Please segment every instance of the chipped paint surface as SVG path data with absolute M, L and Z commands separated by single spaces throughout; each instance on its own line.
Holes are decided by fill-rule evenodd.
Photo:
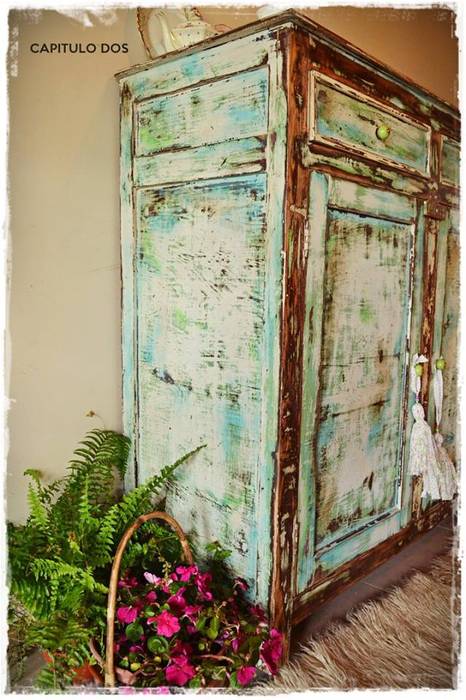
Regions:
M 325 175 L 314 174 L 311 189 L 311 245 L 313 260 L 308 279 L 304 361 L 306 374 L 303 391 L 304 421 L 301 446 L 301 473 L 309 471 L 314 475 L 305 485 L 301 500 L 300 528 L 301 537 L 298 566 L 298 591 L 305 588 L 315 565 L 314 556 L 378 518 L 399 509 L 402 460 L 402 444 L 400 437 L 404 407 L 406 364 L 406 342 L 409 335 L 410 314 L 412 234 L 415 210 L 413 201 L 395 194 L 363 188 L 352 183 L 333 181 Z M 322 555 L 320 566 L 334 568 L 358 551 L 373 545 L 382 532 L 392 534 L 399 526 L 401 516 L 398 512 L 390 525 L 368 528 Z
M 442 355 L 446 361 L 446 366 L 443 373 L 444 391 L 444 399 L 441 425 L 440 430 L 444 438 L 444 445 L 454 462 L 458 459 L 458 446 L 457 437 L 459 433 L 458 420 L 458 359 L 459 310 L 458 306 L 459 292 L 459 231 L 458 210 L 453 209 L 439 227 L 437 261 L 437 282 L 433 350 L 433 359 Z M 434 402 L 431 388 L 429 405 L 431 424 L 435 419 Z
M 294 608 L 344 582 L 353 561 L 359 561 L 417 524 L 411 523 L 412 482 L 404 467 L 411 421 L 406 380 L 409 353 L 420 349 L 426 274 L 437 253 L 432 241 L 446 206 L 457 201 L 448 149 L 457 131 L 458 117 L 363 58 L 358 58 L 303 23 L 299 29 L 284 21 L 273 28 L 248 29 L 169 56 L 121 75 L 124 426 L 133 439 L 135 469 L 127 475 L 129 487 L 202 442 L 208 446 L 179 472 L 166 505 L 198 542 L 217 539 L 232 550 L 231 566 L 252 584 L 252 596 L 269 607 L 274 621 L 286 631 Z M 453 358 L 457 307 L 456 286 L 443 294 L 435 323 L 444 355 Z M 455 418 L 454 388 L 448 387 L 444 423 L 449 435 Z M 444 263 L 454 269 L 458 254 L 454 236 L 445 236 Z M 374 134 L 381 120 L 392 129 L 385 143 Z M 431 521 L 421 511 L 417 522 Z
M 138 192 L 137 298 L 140 322 L 138 326 L 139 442 L 138 462 L 140 474 L 145 478 L 158 466 L 172 462 L 182 453 L 201 443 L 208 445 L 180 475 L 167 501 L 169 512 L 182 517 L 183 526 L 204 541 L 218 539 L 234 551 L 232 562 L 251 580 L 255 571 L 257 530 L 254 483 L 261 428 L 261 372 L 265 265 L 264 256 L 266 175 L 262 173 L 243 177 L 211 180 L 158 189 L 145 189 Z
M 168 95 L 156 97 L 138 104 L 136 109 L 137 117 L 136 155 L 140 156 L 172 149 L 190 148 L 224 141 L 228 138 L 243 138 L 267 133 L 267 112 L 268 72 L 266 67 L 249 72 L 244 72 L 238 75 L 187 89 Z
M 429 173 L 429 146 L 430 130 L 423 125 L 414 123 L 402 115 L 397 115 L 368 97 L 334 81 L 312 72 L 311 76 L 312 86 L 310 110 L 311 130 L 310 140 L 315 139 L 338 146 L 346 147 L 353 151 L 360 150 L 368 156 L 385 162 L 403 165 L 425 174 Z M 376 132 L 379 125 L 386 125 L 390 131 L 386 142 L 377 138 Z
M 449 139 L 444 138 L 442 143 L 441 158 L 441 182 L 455 186 L 459 186 L 460 180 L 460 148 L 459 144 Z
M 133 208 L 137 236 L 133 240 L 128 218 L 124 263 L 125 356 L 134 382 L 127 381 L 125 397 L 127 428 L 134 437 L 137 478 L 140 482 L 199 443 L 208 446 L 180 471 L 167 496 L 167 508 L 199 544 L 217 539 L 232 552 L 230 565 L 250 582 L 254 597 L 267 605 L 271 570 L 271 505 L 277 425 L 269 413 L 278 402 L 278 327 L 281 291 L 281 251 L 286 131 L 286 103 L 282 87 L 281 59 L 276 42 L 256 37 L 257 41 L 241 42 L 240 71 L 234 62 L 236 51 L 232 49 L 227 66 L 225 52 L 218 49 L 206 56 L 182 57 L 163 67 L 168 76 L 184 75 L 177 90 L 158 65 L 149 74 L 128 77 L 134 108 L 124 115 L 124 154 L 134 139 L 135 150 L 131 164 L 134 189 L 124 204 Z M 126 178 L 130 176 L 130 163 L 125 159 Z

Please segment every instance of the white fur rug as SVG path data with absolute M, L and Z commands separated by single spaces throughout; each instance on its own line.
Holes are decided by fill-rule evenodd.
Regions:
M 252 693 L 261 695 L 301 691 L 313 688 L 342 689 L 369 688 L 453 688 L 456 684 L 456 658 L 458 643 L 458 598 L 453 589 L 452 566 L 452 555 L 448 553 L 437 558 L 427 573 L 415 572 L 406 582 L 383 597 L 366 603 L 350 612 L 345 621 L 328 628 L 323 635 L 306 643 L 290 664 L 284 667 L 275 681 L 252 689 Z

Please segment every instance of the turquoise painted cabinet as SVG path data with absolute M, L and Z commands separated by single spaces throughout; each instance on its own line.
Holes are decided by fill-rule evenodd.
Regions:
M 129 487 L 200 444 L 207 446 L 181 469 L 167 495 L 167 508 L 198 542 L 218 540 L 232 551 L 230 564 L 251 586 L 251 596 L 268 607 L 275 623 L 285 628 L 387 556 L 419 530 L 430 527 L 446 513 L 446 504 L 419 504 L 407 468 L 407 446 L 410 427 L 409 365 L 413 352 L 448 354 L 446 430 L 454 433 L 457 283 L 449 283 L 458 256 L 450 221 L 458 201 L 456 160 L 459 119 L 456 111 L 299 14 L 291 10 L 118 74 L 121 92 L 121 198 L 123 289 L 123 402 L 125 431 L 133 438 Z M 429 411 L 429 371 L 424 378 L 423 398 Z

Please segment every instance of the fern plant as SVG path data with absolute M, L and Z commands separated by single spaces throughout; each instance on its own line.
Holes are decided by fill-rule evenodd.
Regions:
M 121 496 L 116 493 L 116 476 L 124 478 L 130 445 L 129 438 L 110 430 L 93 430 L 87 434 L 76 450 L 64 477 L 48 485 L 43 485 L 40 471 L 30 469 L 25 472 L 30 478 L 28 493 L 30 516 L 24 525 L 8 524 L 10 592 L 30 613 L 32 621 L 25 641 L 47 652 L 51 663 L 39 674 L 38 683 L 41 687 L 63 688 L 71 681 L 76 668 L 87 661 L 93 661 L 89 645 L 90 638 L 103 645 L 106 619 L 107 584 L 115 550 L 125 530 L 140 515 L 153 509 L 153 501 L 178 467 L 204 446 L 188 453 L 137 488 Z M 125 566 L 156 552 L 161 560 L 179 556 L 177 538 L 161 524 L 150 522 L 135 535 L 127 549 Z

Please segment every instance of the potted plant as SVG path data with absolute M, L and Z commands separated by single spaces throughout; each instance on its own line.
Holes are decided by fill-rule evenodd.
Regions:
M 107 584 L 115 550 L 124 531 L 141 514 L 153 508 L 153 500 L 178 466 L 187 460 L 202 447 L 193 450 L 138 487 L 124 495 L 118 494 L 116 476 L 124 477 L 130 442 L 124 435 L 108 430 L 92 430 L 80 443 L 69 466 L 66 476 L 45 486 L 39 471 L 30 469 L 25 472 L 31 479 L 28 494 L 30 516 L 24 525 L 8 524 L 10 594 L 27 609 L 32 618 L 24 643 L 46 651 L 49 662 L 39 675 L 38 686 L 61 689 L 73 681 L 77 669 L 86 664 L 95 664 L 89 643 L 92 638 L 98 645 L 103 643 L 106 622 Z M 159 523 L 149 523 L 145 531 L 133 539 L 126 554 L 126 566 L 142 561 L 148 552 L 173 560 L 179 557 L 178 542 L 174 534 Z

